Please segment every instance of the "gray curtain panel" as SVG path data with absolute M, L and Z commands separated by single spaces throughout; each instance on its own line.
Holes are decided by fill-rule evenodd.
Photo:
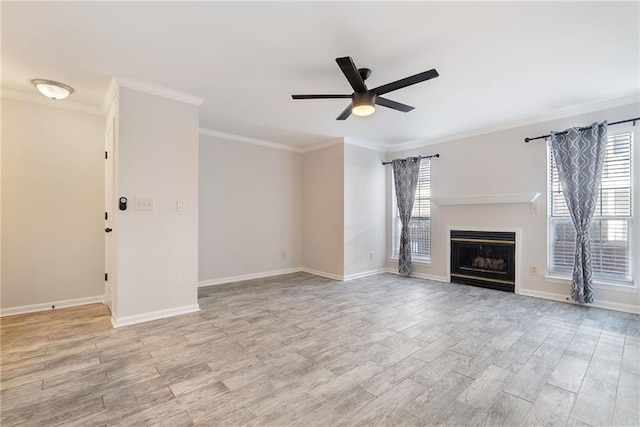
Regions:
M 420 167 L 420 158 L 416 157 L 408 157 L 410 158 L 399 160 L 394 160 L 392 164 L 394 175 L 397 204 L 400 219 L 402 224 L 399 249 L 399 273 L 404 276 L 410 276 L 413 270 L 411 255 L 411 241 L 409 228 L 409 224 L 413 208 Z
M 585 130 L 574 128 L 568 129 L 565 134 L 551 133 L 551 147 L 557 167 L 565 198 L 576 232 L 576 247 L 572 286 L 572 299 L 580 303 L 593 303 L 593 296 L 591 259 L 591 241 L 589 232 L 596 206 L 601 180 L 607 141 L 607 121 L 600 123 L 595 123 Z

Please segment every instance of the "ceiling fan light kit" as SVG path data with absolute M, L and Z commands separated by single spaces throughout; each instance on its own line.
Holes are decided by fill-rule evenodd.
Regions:
M 38 90 L 41 94 L 51 99 L 56 100 L 61 100 L 67 98 L 70 94 L 74 92 L 73 88 L 65 84 L 58 82 L 50 80 L 42 79 L 33 79 L 31 82 Z
M 367 116 L 372 114 L 375 110 L 375 105 L 379 105 L 403 112 L 408 112 L 414 109 L 414 107 L 379 96 L 417 83 L 419 83 L 439 76 L 438 72 L 433 69 L 402 79 L 372 89 L 368 89 L 364 82 L 371 75 L 371 70 L 367 68 L 362 68 L 358 69 L 350 57 L 336 58 L 336 61 L 347 79 L 354 90 L 354 92 L 350 95 L 343 94 L 339 95 L 292 95 L 292 99 L 339 99 L 352 98 L 352 103 L 335 119 L 340 120 L 344 120 L 352 114 L 359 116 Z
M 352 96 L 352 114 L 359 116 L 367 116 L 373 114 L 375 110 L 375 101 L 376 97 L 375 93 L 369 92 L 362 93 L 354 93 Z

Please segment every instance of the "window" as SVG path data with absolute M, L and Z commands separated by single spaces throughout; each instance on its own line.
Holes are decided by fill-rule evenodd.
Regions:
M 411 238 L 411 244 L 412 258 L 417 260 L 426 261 L 430 260 L 430 161 L 422 159 L 421 163 L 412 216 L 409 226 Z M 395 188 L 393 188 L 393 234 L 392 257 L 398 257 L 399 253 L 399 244 L 401 229 L 401 225 L 395 200 Z
M 632 281 L 631 259 L 632 199 L 632 157 L 633 133 L 629 131 L 608 136 L 602 179 L 592 225 L 590 231 L 592 251 L 592 265 L 594 278 L 624 281 Z M 575 247 L 575 230 L 569 214 L 551 149 L 549 149 L 549 175 L 550 179 L 549 200 L 549 273 L 561 276 L 571 276 L 573 270 Z

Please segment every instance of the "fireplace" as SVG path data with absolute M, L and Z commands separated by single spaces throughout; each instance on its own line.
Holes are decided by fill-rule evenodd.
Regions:
M 468 231 L 460 230 L 451 230 L 450 234 L 451 246 L 451 282 L 471 285 L 500 290 L 514 292 L 515 284 L 515 232 Z

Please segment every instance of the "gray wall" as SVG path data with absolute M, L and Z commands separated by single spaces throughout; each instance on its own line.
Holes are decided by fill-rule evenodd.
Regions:
M 302 267 L 302 154 L 201 135 L 200 139 L 199 210 L 199 281 L 204 283 L 230 277 L 284 270 Z
M 329 147 L 303 154 L 303 264 L 305 268 L 342 277 L 344 273 L 344 144 L 340 143 Z

